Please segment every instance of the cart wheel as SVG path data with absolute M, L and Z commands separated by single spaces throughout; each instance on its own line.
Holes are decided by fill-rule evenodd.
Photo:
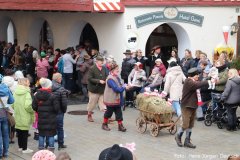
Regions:
M 145 119 L 141 117 L 139 117 L 138 119 L 137 117 L 136 124 L 138 132 L 143 133 L 145 132 L 147 128 L 147 124 Z
M 212 124 L 212 120 L 210 119 L 206 119 L 205 118 L 204 123 L 206 126 L 211 126 Z
M 223 129 L 223 124 L 221 122 L 217 122 L 217 126 L 219 129 Z
M 169 129 L 169 133 L 172 135 L 174 135 L 177 131 L 177 125 L 175 125 Z
M 159 133 L 158 125 L 156 123 L 152 123 L 150 126 L 150 134 L 155 137 L 157 137 Z
M 237 117 L 237 128 L 240 129 L 240 117 Z

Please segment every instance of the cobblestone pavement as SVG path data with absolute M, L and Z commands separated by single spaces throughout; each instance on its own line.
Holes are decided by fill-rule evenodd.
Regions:
M 123 144 L 132 142 L 136 142 L 136 149 L 135 153 L 139 160 L 173 160 L 177 159 L 190 160 L 200 159 L 213 160 L 227 159 L 228 154 L 240 154 L 240 145 L 239 141 L 240 137 L 240 130 L 233 132 L 229 132 L 224 129 L 221 130 L 217 128 L 216 124 L 214 124 L 210 127 L 206 127 L 203 122 L 196 122 L 193 131 L 192 142 L 197 145 L 197 149 L 190 149 L 177 147 L 173 135 L 170 135 L 166 129 L 162 129 L 158 137 L 152 137 L 149 132 L 149 125 L 146 132 L 143 134 L 137 132 L 137 128 L 135 122 L 139 114 L 138 110 L 132 108 L 128 108 L 123 112 L 124 120 L 124 124 L 128 131 L 124 133 L 117 130 L 117 122 L 113 122 L 109 126 L 112 130 L 108 132 L 101 129 L 103 113 L 96 109 L 93 115 L 95 122 L 91 123 L 87 122 L 86 116 L 65 114 L 65 131 L 67 136 L 65 139 L 65 143 L 68 147 L 65 151 L 69 153 L 73 160 L 97 160 L 100 153 L 103 149 L 111 146 L 116 143 L 119 144 Z M 10 144 L 10 155 L 8 159 L 21 160 L 23 159 L 30 160 L 33 154 L 23 154 L 17 151 L 17 140 L 15 137 L 15 144 Z M 28 147 L 37 152 L 37 141 L 33 140 L 33 130 L 29 131 L 32 135 L 29 139 Z M 72 105 L 68 107 L 68 111 L 81 110 L 86 110 L 86 104 L 82 104 L 80 105 Z M 56 150 L 55 153 L 56 155 L 60 152 Z M 57 143 L 55 145 L 57 148 Z

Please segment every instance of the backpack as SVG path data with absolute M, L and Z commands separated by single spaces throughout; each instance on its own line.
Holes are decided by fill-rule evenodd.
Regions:
M 64 62 L 63 58 L 60 58 L 60 59 L 57 65 L 58 69 L 58 72 L 62 74 L 63 74 L 64 66 Z

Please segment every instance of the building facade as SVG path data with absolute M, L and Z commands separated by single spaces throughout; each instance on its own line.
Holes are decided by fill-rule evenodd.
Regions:
M 47 38 L 51 45 L 55 48 L 65 48 L 76 45 L 83 41 L 82 36 L 85 33 L 85 41 L 89 32 L 84 33 L 87 25 L 92 27 L 93 31 L 96 36 L 95 45 L 100 50 L 104 50 L 109 54 L 114 55 L 119 63 L 125 55 L 121 54 L 127 49 L 135 50 L 140 49 L 148 55 L 152 46 L 157 45 L 162 46 L 164 53 L 169 54 L 173 46 L 179 50 L 179 56 L 183 58 L 185 49 L 190 49 L 193 53 L 197 50 L 201 50 L 208 54 L 210 60 L 217 45 L 227 45 L 233 47 L 235 55 L 240 55 L 238 40 L 239 32 L 233 32 L 233 24 L 240 24 L 240 2 L 236 1 L 190 1 L 192 0 L 182 1 L 178 0 L 172 1 L 148 1 L 128 0 L 122 1 L 116 0 L 101 0 L 88 1 L 90 0 L 79 1 L 69 0 L 67 3 L 62 0 L 50 3 L 44 0 L 40 3 L 32 1 L 26 5 L 26 0 L 6 2 L 0 1 L 0 40 L 11 41 L 16 38 L 22 49 L 26 42 L 38 49 L 43 38 L 43 26 L 45 23 L 45 30 Z M 228 28 L 228 37 L 224 39 L 223 30 L 224 26 Z M 109 6 L 111 1 L 119 5 L 115 7 Z M 109 4 L 103 5 L 98 3 L 109 2 Z

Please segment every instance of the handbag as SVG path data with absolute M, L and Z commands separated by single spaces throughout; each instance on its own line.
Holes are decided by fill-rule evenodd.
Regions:
M 7 110 L 6 109 L 7 118 L 8 122 L 11 127 L 15 126 L 16 122 L 15 123 L 15 119 L 12 115 L 12 113 L 11 113 Z M 3 108 L 6 108 L 1 98 L 0 99 L 0 103 L 2 104 Z

